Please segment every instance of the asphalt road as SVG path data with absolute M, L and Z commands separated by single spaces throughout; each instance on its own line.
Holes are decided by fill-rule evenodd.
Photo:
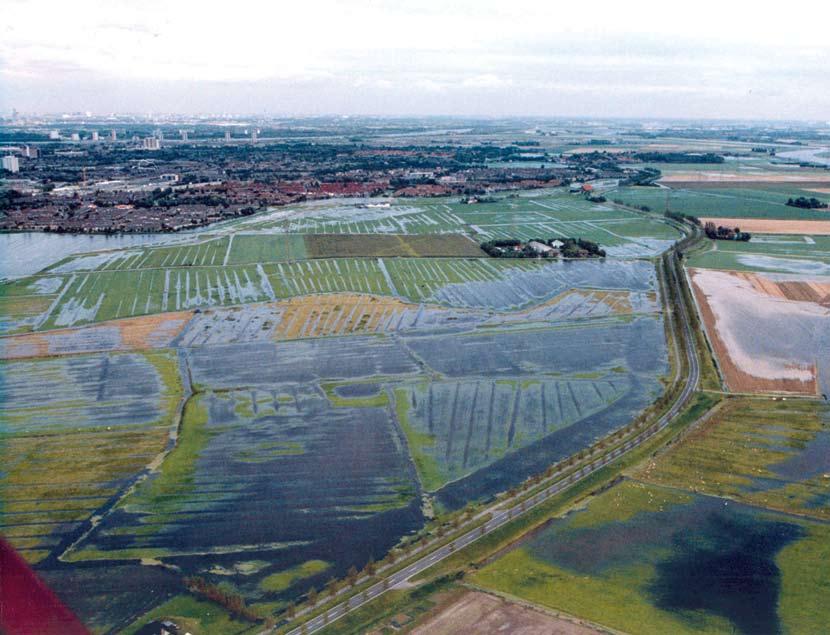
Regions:
M 528 499 L 521 502 L 515 502 L 524 494 L 520 493 L 513 499 L 500 502 L 486 511 L 493 515 L 487 522 L 465 533 L 451 542 L 428 553 L 405 568 L 391 574 L 365 590 L 335 605 L 322 614 L 306 622 L 304 626 L 289 631 L 289 635 L 298 635 L 315 633 L 342 616 L 366 604 L 388 590 L 407 581 L 480 538 L 488 534 L 585 478 L 637 447 L 649 438 L 667 426 L 680 412 L 698 386 L 700 373 L 687 306 L 681 300 L 679 304 L 689 371 L 683 391 L 672 407 L 660 419 L 638 435 L 604 456 L 563 479 L 558 480 Z M 677 291 L 678 297 L 683 298 L 676 270 L 673 265 L 666 274 Z M 346 594 L 351 590 L 343 589 L 340 594 Z

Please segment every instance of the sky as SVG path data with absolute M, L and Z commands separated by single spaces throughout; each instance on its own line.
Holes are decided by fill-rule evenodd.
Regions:
M 0 15 L 0 112 L 52 113 L 69 111 L 302 115 L 326 114 L 784 119 L 830 121 L 830 8 L 823 2 L 797 0 L 775 3 L 698 0 L 682 3 L 639 0 L 576 2 L 513 0 L 459 0 L 394 2 L 389 0 L 220 0 L 2 0 Z

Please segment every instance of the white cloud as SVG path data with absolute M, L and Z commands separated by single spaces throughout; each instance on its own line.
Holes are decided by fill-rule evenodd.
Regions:
M 57 87 L 70 77 L 80 87 L 109 82 L 128 93 L 131 87 L 180 82 L 192 91 L 202 85 L 203 99 L 190 100 L 204 108 L 215 91 L 207 86 L 236 83 L 242 91 L 267 85 L 278 90 L 273 103 L 301 102 L 310 86 L 324 87 L 331 110 L 369 110 L 372 96 L 383 93 L 383 108 L 403 112 L 415 90 L 432 95 L 434 112 L 459 112 L 477 103 L 470 95 L 487 95 L 487 104 L 515 104 L 517 95 L 532 96 L 552 90 L 607 100 L 642 95 L 675 96 L 679 116 L 690 91 L 712 100 L 755 92 L 761 106 L 764 95 L 791 94 L 807 115 L 826 109 L 830 100 L 830 42 L 825 34 L 824 4 L 792 0 L 785 7 L 706 0 L 671 6 L 655 0 L 622 1 L 598 0 L 586 6 L 566 7 L 559 3 L 524 0 L 474 0 L 397 2 L 392 0 L 306 0 L 302 2 L 157 0 L 4 0 L 0 28 L 0 105 L 25 93 L 28 105 L 41 82 L 46 110 L 48 93 L 58 104 Z M 105 94 L 83 109 L 107 109 Z M 574 112 L 586 112 L 587 102 L 573 105 Z M 816 19 L 781 19 L 783 14 Z M 537 103 L 524 106 L 535 111 Z

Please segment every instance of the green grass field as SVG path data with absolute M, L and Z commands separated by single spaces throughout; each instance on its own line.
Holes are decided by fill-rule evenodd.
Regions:
M 773 185 L 754 185 L 750 187 L 714 187 L 706 188 L 702 186 L 691 189 L 687 187 L 675 189 L 652 187 L 622 187 L 607 193 L 609 200 L 620 200 L 628 206 L 648 206 L 652 211 L 663 212 L 668 204 L 669 211 L 703 217 L 708 216 L 734 218 L 765 218 L 799 220 L 830 220 L 830 214 L 825 210 L 806 210 L 786 205 L 787 198 L 803 196 L 814 196 L 822 200 L 830 197 L 793 186 L 775 184 Z
M 804 273 L 814 273 L 820 275 L 830 275 L 830 236 L 770 235 L 754 235 L 749 242 L 725 241 L 710 242 L 710 249 L 695 252 L 688 260 L 688 265 L 692 267 L 724 269 L 742 271 L 764 270 L 797 273 L 802 268 Z M 760 260 L 754 256 L 762 256 Z
M 827 431 L 830 424 L 830 410 L 822 402 L 803 400 L 774 401 L 770 399 L 735 398 L 728 401 L 716 415 L 658 461 L 645 466 L 638 477 L 653 483 L 677 487 L 691 487 L 696 491 L 727 497 L 768 508 L 817 518 L 830 519 L 830 435 Z
M 238 234 L 233 236 L 233 240 L 227 259 L 228 265 L 272 262 L 286 260 L 301 260 L 308 257 L 304 236 L 292 235 L 254 234 Z

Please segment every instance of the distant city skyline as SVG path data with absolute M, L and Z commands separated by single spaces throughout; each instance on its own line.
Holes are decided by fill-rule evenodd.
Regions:
M 706 0 L 678 7 L 656 2 L 617 3 L 598 1 L 583 6 L 523 1 L 408 2 L 311 0 L 301 3 L 233 2 L 178 2 L 6 0 L 0 22 L 0 110 L 42 113 L 67 111 L 217 113 L 292 115 L 352 114 L 357 115 L 558 116 L 657 118 L 830 120 L 830 46 L 822 4 L 797 0 L 782 6 L 744 8 Z

